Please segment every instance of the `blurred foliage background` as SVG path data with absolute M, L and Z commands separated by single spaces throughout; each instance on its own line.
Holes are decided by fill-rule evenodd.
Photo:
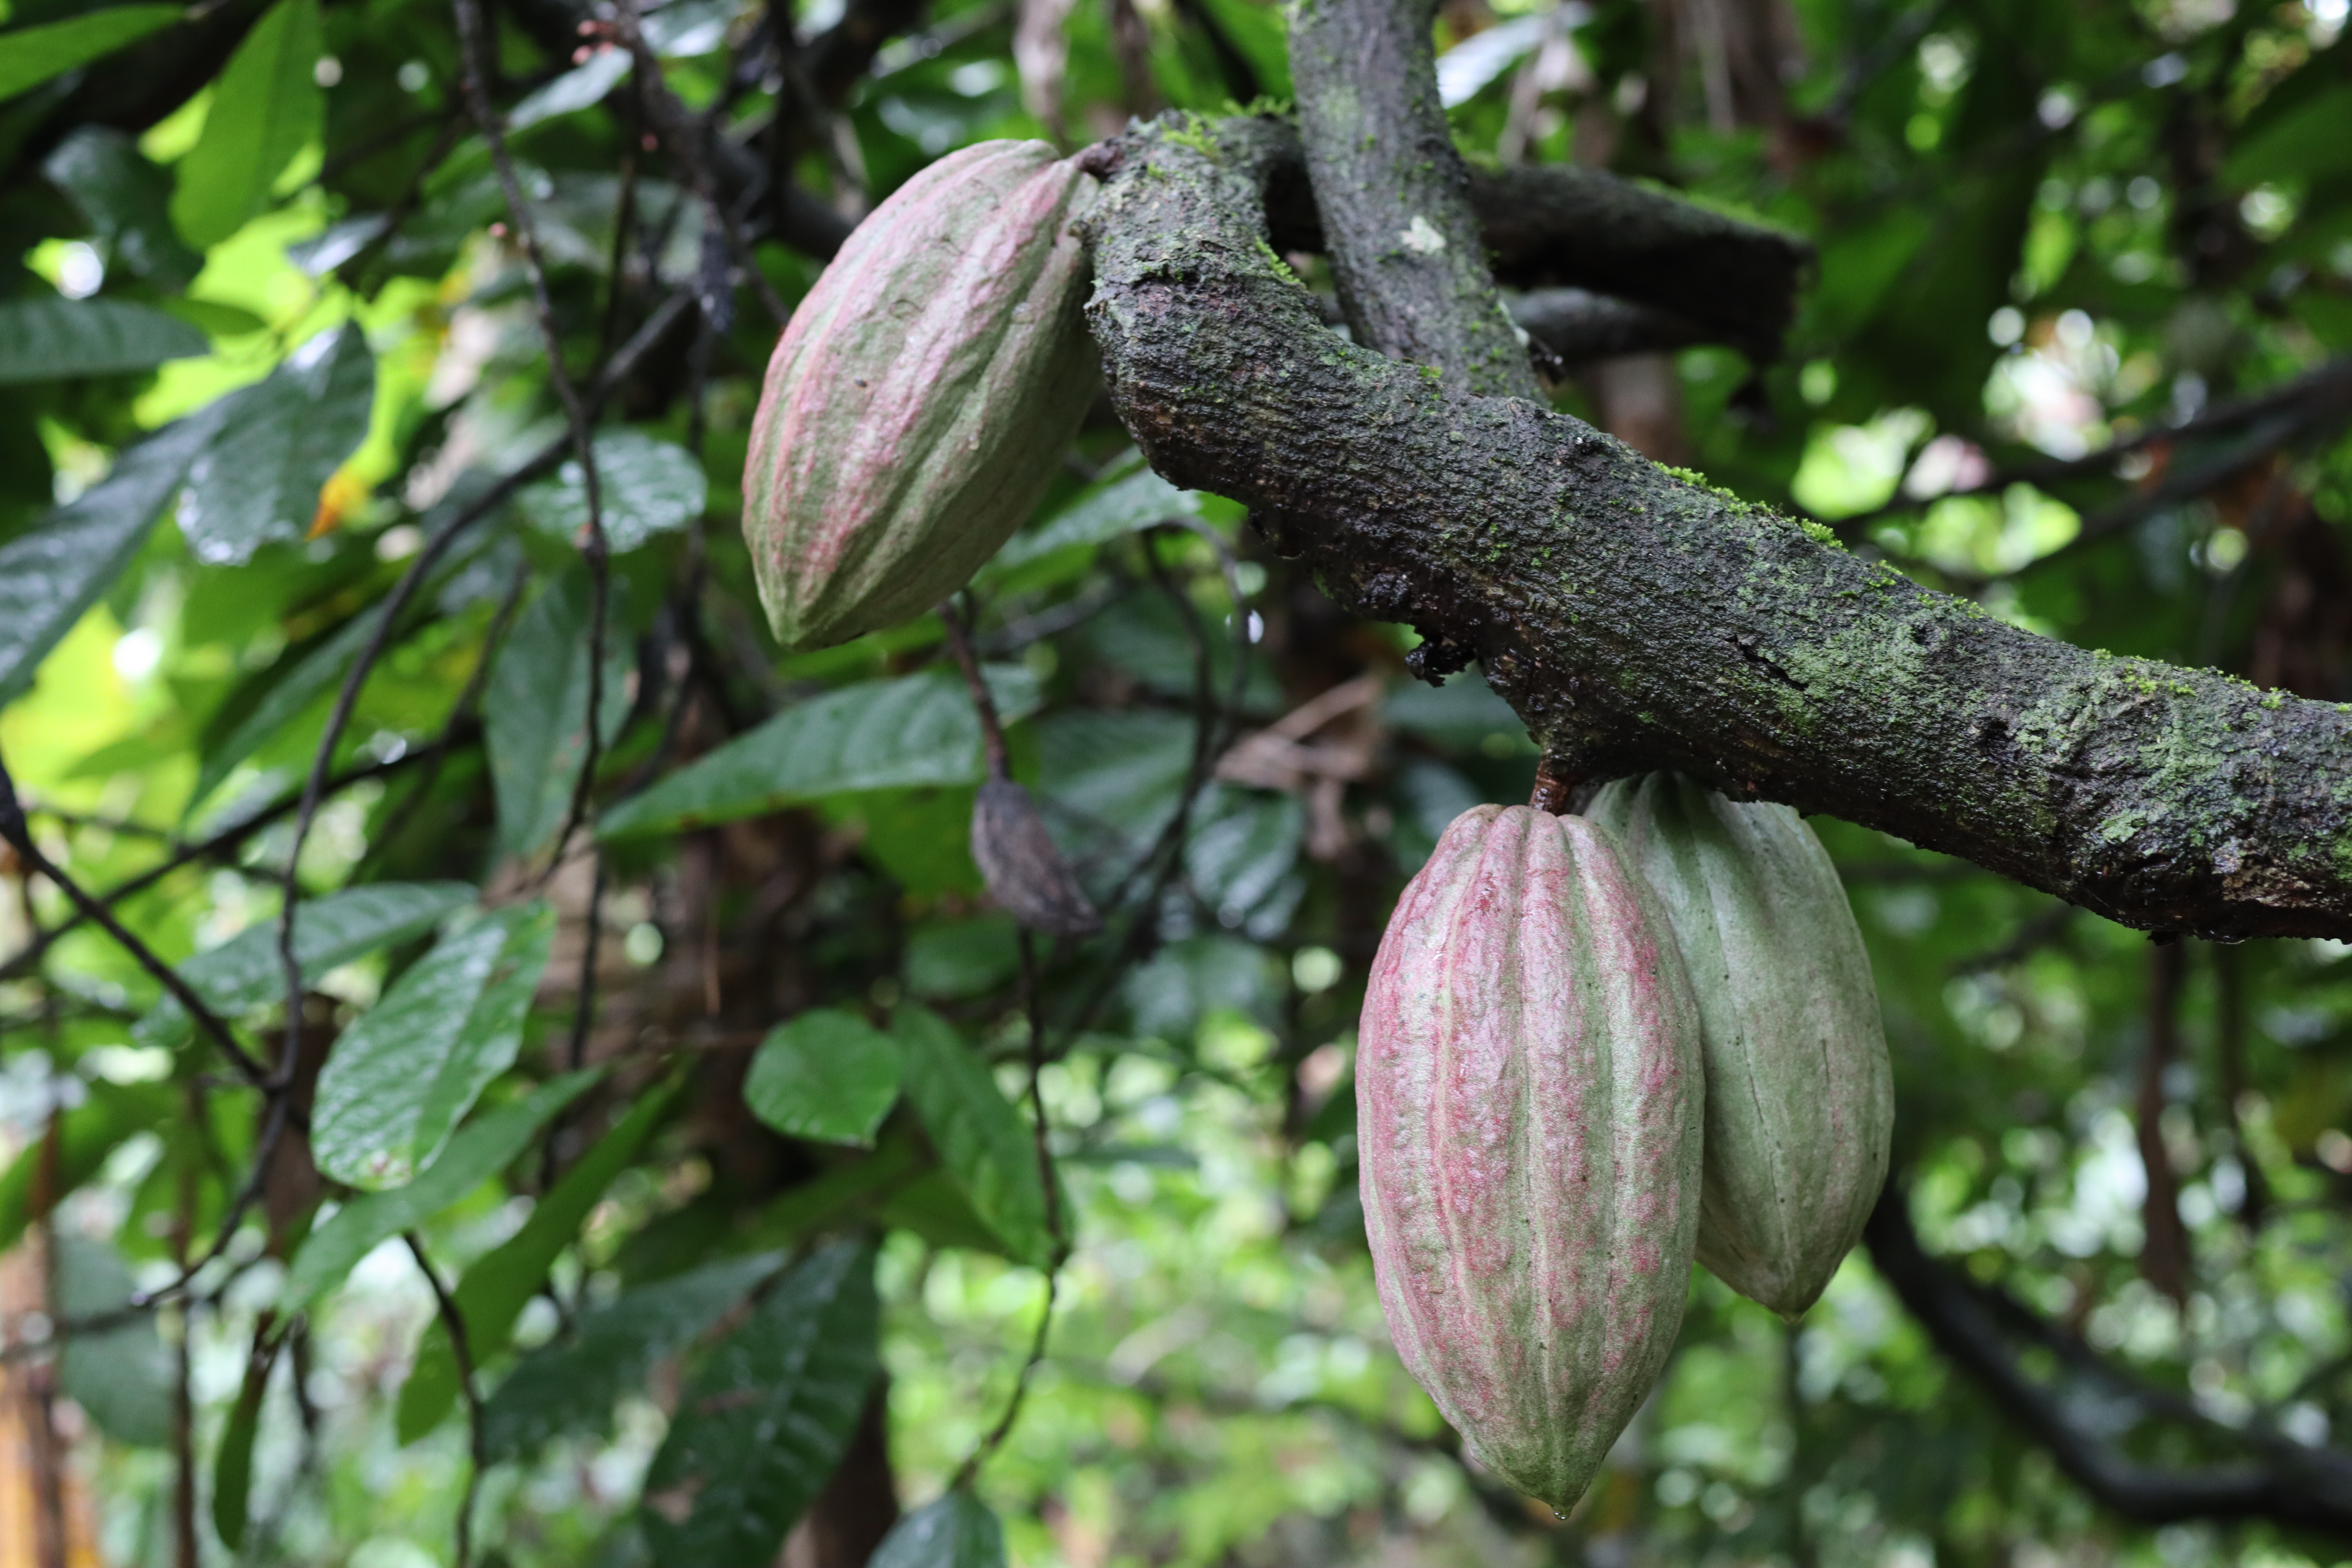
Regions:
M 652 11 L 509 0 L 469 25 L 438 0 L 212 0 L 196 7 L 0 0 L 0 749 L 25 815 L 0 855 L 0 1309 L 5 1309 L 4 1560 L 34 1563 L 862 1563 L 896 1513 L 939 1498 L 968 1459 L 1017 1563 L 2305 1564 L 2352 1551 L 2352 1463 L 2330 1447 L 2352 1406 L 2352 966 L 2333 942 L 2161 945 L 1947 858 L 1824 819 L 1877 968 L 1900 1096 L 1895 1190 L 1824 1301 L 1789 1325 L 1697 1274 L 1674 1366 L 1582 1507 L 1563 1521 L 1477 1474 L 1387 1348 L 1355 1203 L 1349 1058 L 1362 979 L 1395 891 L 1460 809 L 1528 795 L 1533 748 L 1473 670 L 1433 689 L 1405 676 L 1410 631 L 1346 617 L 1224 501 L 1152 477 L 1105 411 L 967 604 L 1014 763 L 1109 924 L 1101 937 L 1024 949 L 967 853 L 982 732 L 934 616 L 824 653 L 782 658 L 762 627 L 737 524 L 746 435 L 776 328 L 852 222 L 931 158 L 991 136 L 1087 142 L 1141 114 L 1285 100 L 1284 16 L 1258 0 L 677 0 Z M 2352 635 L 2352 68 L 2345 0 L 1447 0 L 1437 20 L 1442 88 L 1469 159 L 1601 166 L 1806 237 L 1819 255 L 1783 358 L 1704 346 L 1546 369 L 1559 405 L 2034 630 L 2340 700 Z M 1071 1247 L 1018 1420 L 992 1446 L 1037 1333 L 1058 1238 Z M 1029 1151 L 1041 1111 L 1057 1173 L 1050 1194 Z M 469 62 L 500 136 L 468 113 Z

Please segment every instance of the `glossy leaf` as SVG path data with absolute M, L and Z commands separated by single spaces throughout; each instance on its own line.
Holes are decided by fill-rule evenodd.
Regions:
M 131 5 L 89 12 L 60 21 L 0 32 L 0 99 L 10 98 L 65 72 L 101 58 L 181 18 L 184 13 L 179 6 L 161 5 Z
M 520 1045 L 523 1020 L 547 960 L 555 918 L 544 901 L 499 910 L 443 939 L 340 1037 L 320 1077 L 310 1133 L 314 1158 L 322 1173 L 364 1190 L 399 1185 L 436 1158 L 484 1088 L 511 1064 Z
M 488 1111 L 454 1135 L 437 1157 L 405 1186 L 356 1197 L 314 1228 L 292 1259 L 280 1299 L 287 1310 L 301 1308 L 342 1279 L 358 1262 L 381 1243 L 426 1221 L 460 1200 L 514 1162 L 542 1127 L 601 1075 L 590 1068 L 554 1079 L 520 1100 Z
M 969 1491 L 960 1488 L 948 1492 L 924 1507 L 900 1518 L 870 1558 L 868 1568 L 1003 1568 L 1006 1558 L 1002 1525 L 991 1510 Z
M 170 1441 L 175 1368 L 151 1313 L 142 1310 L 100 1328 L 70 1334 L 58 1358 L 58 1384 L 110 1437 L 133 1446 L 162 1447 Z M 121 1310 L 134 1293 L 129 1269 L 112 1246 L 61 1228 L 55 1236 L 55 1299 L 58 1313 L 67 1319 L 88 1318 Z
M 771 1030 L 755 1055 L 742 1089 L 746 1104 L 760 1120 L 787 1135 L 817 1141 L 870 1146 L 875 1131 L 898 1099 L 901 1074 L 900 1056 L 891 1037 L 854 1014 L 830 1007 L 811 1010 Z
M 184 285 L 200 268 L 203 258 L 183 242 L 170 222 L 171 175 L 140 152 L 134 138 L 111 127 L 83 125 L 59 142 L 43 163 L 43 174 L 70 198 L 107 252 L 109 272 L 121 270 L 169 285 Z M 174 308 L 184 310 L 189 302 L 182 299 Z
M 1007 572 L 1059 550 L 1080 545 L 1096 545 L 1155 524 L 1201 515 L 1199 492 L 1181 490 L 1149 468 L 1141 468 L 1087 493 L 1034 528 L 1019 532 L 1001 548 L 989 565 L 992 572 Z
M 526 1354 L 484 1405 L 483 1438 L 486 1451 L 494 1461 L 522 1458 L 560 1435 L 600 1429 L 609 1422 L 616 1401 L 641 1387 L 656 1363 L 696 1341 L 783 1262 L 783 1255 L 772 1252 L 720 1260 L 683 1275 L 629 1291 L 582 1316 L 576 1334 Z
M 1203 802 L 1185 845 L 1185 866 L 1195 892 L 1227 929 L 1246 928 L 1251 935 L 1264 939 L 1276 935 L 1296 902 L 1301 885 L 1293 875 L 1304 837 L 1307 811 L 1297 796 L 1221 785 L 1213 798 Z
M 149 530 L 211 435 L 211 422 L 202 416 L 175 424 L 121 454 L 107 479 L 0 547 L 0 704 L 29 687 L 41 659 L 111 584 L 146 538 Z
M 171 213 L 183 236 L 201 249 L 231 237 L 263 206 L 277 178 L 298 152 L 320 132 L 324 100 L 313 73 L 322 48 L 319 0 L 279 0 L 248 33 L 216 79 L 200 138 L 182 161 Z
M 873 1250 L 862 1244 L 842 1240 L 819 1251 L 787 1275 L 745 1323 L 711 1352 L 692 1380 L 647 1474 L 643 1523 L 658 1568 L 767 1563 L 837 1465 L 879 1366 Z
M 540 850 L 562 827 L 586 753 L 591 585 L 584 567 L 560 575 L 520 614 L 494 666 L 487 703 L 488 743 L 499 805 L 500 847 L 509 854 L 527 855 Z M 628 710 L 629 641 L 614 616 L 608 614 L 601 698 L 603 735 L 608 744 Z
M 317 521 L 321 489 L 367 434 L 374 387 L 374 364 L 362 331 L 352 324 L 311 338 L 266 380 L 225 397 L 214 411 L 219 432 L 193 465 L 178 514 L 179 525 L 199 560 L 214 565 L 243 563 L 264 543 L 302 539 Z M 312 0 L 282 0 L 285 5 L 310 4 Z
M 593 52 L 585 61 L 531 91 L 509 112 L 506 124 L 509 132 L 519 132 L 548 120 L 595 105 L 629 75 L 633 60 L 627 50 L 614 45 Z
M 716 824 L 832 795 L 916 785 L 972 784 L 982 776 L 979 721 L 960 679 L 949 670 L 933 670 L 919 675 L 848 686 L 801 703 L 678 771 L 604 816 L 599 831 L 606 837 Z M 992 666 L 987 677 L 1002 719 L 1008 724 L 1034 710 L 1040 700 L 1036 679 L 1021 667 Z
M 635 550 L 659 534 L 682 530 L 703 511 L 708 486 L 701 466 L 683 447 L 625 426 L 599 432 L 593 442 L 600 484 L 600 513 L 610 550 L 616 554 Z M 584 535 L 589 518 L 584 476 L 576 458 L 563 464 L 554 478 L 527 488 L 518 499 L 526 519 L 541 531 L 572 542 Z
M 467 1268 L 452 1293 L 467 1331 L 468 1346 L 478 1367 L 503 1350 L 524 1305 L 540 1288 L 558 1255 L 571 1244 L 592 1208 L 635 1155 L 669 1105 L 675 1090 L 667 1089 L 646 1095 L 623 1121 L 580 1159 L 537 1204 L 521 1228 Z M 458 1397 L 457 1365 L 445 1328 L 437 1321 L 427 1329 L 407 1380 L 400 1388 L 396 1427 L 402 1442 L 413 1441 L 436 1426 Z
M 306 978 L 430 929 L 446 915 L 473 900 L 475 889 L 462 883 L 377 883 L 305 901 L 296 911 L 293 951 Z M 278 950 L 278 921 L 272 917 L 248 927 L 229 941 L 179 965 L 179 973 L 210 1007 L 231 1014 L 281 997 L 285 983 Z M 176 1000 L 166 996 L 141 1019 L 133 1033 L 142 1043 L 166 1045 L 185 1039 L 191 1022 Z
M 1050 1258 L 1054 1245 L 1046 1224 L 1045 1195 L 1032 1127 L 1000 1091 L 991 1070 L 942 1017 L 921 1007 L 901 1006 L 894 1016 L 892 1032 L 904 1061 L 905 1089 L 944 1165 L 978 1215 L 1003 1242 L 1012 1257 L 1042 1268 Z
M 159 310 L 128 301 L 36 296 L 0 302 L 0 384 L 59 380 L 148 369 L 170 360 L 203 354 L 210 350 L 207 338 L 196 328 Z

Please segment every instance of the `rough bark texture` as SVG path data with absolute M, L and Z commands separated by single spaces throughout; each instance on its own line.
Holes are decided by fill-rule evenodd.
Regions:
M 1731 795 L 1837 815 L 1949 852 L 2131 925 L 2217 935 L 2352 935 L 2352 714 L 2214 675 L 2081 649 L 2027 633 L 1822 542 L 1786 518 L 1648 463 L 1620 443 L 1525 399 L 1450 395 L 1434 370 L 1400 363 L 1340 339 L 1267 247 L 1262 189 L 1290 139 L 1269 121 L 1238 120 L 1171 138 L 1166 126 L 1142 128 L 1092 160 L 1109 183 L 1088 227 L 1097 255 L 1096 291 L 1088 309 L 1115 407 L 1163 475 L 1247 501 L 1278 548 L 1313 560 L 1333 595 L 1367 616 L 1413 623 L 1426 638 L 1416 667 L 1433 676 L 1476 658 L 1546 750 L 1594 777 L 1672 766 Z
M 1392 356 L 1439 369 L 1451 385 L 1481 395 L 1539 396 L 1519 335 L 1498 305 L 1464 168 L 1438 97 L 1432 51 L 1433 0 L 1303 0 L 1292 12 L 1290 51 L 1307 168 L 1317 193 L 1345 193 L 1346 200 L 1322 200 L 1325 246 L 1356 341 Z

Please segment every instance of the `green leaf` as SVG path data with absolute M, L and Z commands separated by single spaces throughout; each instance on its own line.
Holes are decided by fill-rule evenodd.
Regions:
M 476 889 L 463 883 L 377 883 L 304 901 L 295 914 L 294 951 L 301 973 L 310 977 L 429 929 L 449 912 L 471 901 Z M 179 973 L 208 1005 L 220 1012 L 237 1013 L 281 996 L 285 983 L 278 951 L 278 921 L 273 918 L 257 922 L 226 942 L 179 965 Z M 177 1001 L 166 995 L 140 1020 L 132 1034 L 140 1044 L 173 1046 L 185 1038 L 191 1023 Z
M 926 1001 L 960 1001 L 983 994 L 1012 979 L 1018 968 L 1017 927 L 1009 916 L 996 914 L 917 928 L 908 935 L 900 973 L 908 993 Z
M 1147 467 L 1094 489 L 1038 526 L 1017 534 L 999 550 L 987 569 L 992 573 L 1007 572 L 1060 550 L 1080 545 L 1096 545 L 1160 522 L 1202 515 L 1199 492 L 1179 489 Z
M 1003 1568 L 1006 1558 L 1002 1525 L 992 1512 L 968 1490 L 953 1489 L 923 1508 L 900 1518 L 870 1558 L 868 1568 Z
M 321 1173 L 356 1187 L 380 1189 L 403 1184 L 436 1157 L 484 1088 L 511 1064 L 520 1047 L 525 1016 L 548 957 L 555 917 L 543 900 L 502 910 L 444 938 L 339 1039 L 319 1078 L 311 1135 L 314 1158 Z
M 1167 712 L 1081 710 L 1055 713 L 1037 724 L 1041 784 L 1047 823 L 1056 841 L 1083 877 L 1090 867 L 1108 866 L 1116 870 L 1154 841 L 1178 809 L 1192 764 L 1197 729 L 1192 720 Z
M 605 815 L 599 834 L 609 837 L 709 825 L 764 813 L 832 794 L 908 786 L 971 784 L 982 776 L 979 721 L 959 676 L 943 669 L 918 675 L 855 684 L 799 704 L 680 770 Z M 1034 676 L 1021 667 L 992 666 L 986 674 L 1002 719 L 1009 724 L 1034 710 L 1041 700 Z
M 600 510 L 610 550 L 616 555 L 637 548 L 657 534 L 681 531 L 704 510 L 708 489 L 703 468 L 684 447 L 628 427 L 596 432 L 593 444 L 600 483 Z M 553 478 L 528 487 L 517 499 L 524 516 L 534 527 L 571 542 L 583 535 L 589 522 L 584 476 L 576 458 L 563 464 Z
M 206 353 L 210 344 L 202 331 L 152 307 L 115 300 L 76 300 L 39 296 L 0 302 L 0 384 L 59 380 L 148 369 L 167 361 Z
M 132 5 L 88 13 L 61 21 L 0 33 L 0 100 L 9 98 L 111 52 L 183 17 L 181 7 L 163 5 Z
M 875 1217 L 886 1227 L 908 1231 L 935 1247 L 962 1249 L 1004 1257 L 1019 1262 L 1002 1237 L 981 1218 L 955 1180 L 944 1171 L 933 1169 L 888 1193 L 875 1212 Z
M 357 1263 L 382 1242 L 419 1226 L 460 1200 L 511 1163 L 546 1123 L 601 1075 L 590 1068 L 552 1080 L 522 1100 L 488 1111 L 452 1137 L 440 1154 L 406 1186 L 357 1197 L 315 1228 L 293 1258 L 279 1299 L 285 1310 L 299 1310 L 343 1279 Z
M 990 1068 L 938 1015 L 918 1006 L 902 1006 L 895 1013 L 892 1032 L 904 1060 L 905 1089 L 945 1167 L 969 1200 L 974 1212 L 1003 1239 L 1012 1258 L 1043 1268 L 1050 1261 L 1053 1246 L 1045 1217 L 1045 1196 L 1031 1126 L 1000 1092 Z
M 320 133 L 324 101 L 314 74 L 322 46 L 319 0 L 279 0 L 245 38 L 215 80 L 200 138 L 181 162 L 171 213 L 181 233 L 201 250 L 232 236 L 265 205 L 276 179 L 298 152 Z
M 742 1088 L 746 1105 L 762 1122 L 788 1135 L 821 1142 L 871 1146 L 874 1132 L 898 1099 L 902 1067 L 893 1039 L 851 1012 L 821 1007 L 808 1011 L 770 1031 L 755 1056 Z
M 163 1447 L 170 1441 L 175 1368 L 151 1313 L 140 1312 L 105 1328 L 71 1334 L 58 1358 L 59 1386 L 108 1435 L 131 1446 Z M 89 1317 L 125 1307 L 134 1292 L 133 1279 L 114 1247 L 61 1228 L 55 1236 L 56 1304 L 60 1316 L 69 1319 Z
M 561 1434 L 602 1429 L 621 1396 L 642 1386 L 655 1363 L 698 1339 L 784 1260 L 782 1253 L 772 1252 L 721 1260 L 683 1275 L 630 1291 L 583 1316 L 574 1337 L 539 1348 L 523 1358 L 483 1406 L 483 1441 L 492 1462 L 523 1458 Z
M 169 1115 L 179 1101 L 174 1091 L 160 1084 L 117 1085 L 100 1080 L 89 1084 L 89 1100 L 61 1117 L 55 1168 L 47 1173 L 50 1185 L 46 1196 L 49 1207 L 95 1176 L 116 1148 L 133 1134 L 147 1130 Z M 46 1152 L 37 1136 L 0 1175 L 0 1252 L 15 1246 L 34 1216 L 34 1185 L 43 1178 Z
M 169 218 L 171 178 L 168 173 L 142 154 L 131 135 L 110 127 L 82 125 L 65 136 L 42 164 L 45 176 L 68 195 L 107 252 L 109 273 L 121 270 L 173 288 L 184 287 L 199 271 L 203 258 L 181 241 Z M 192 307 L 247 315 L 232 307 L 180 298 L 166 308 L 212 332 L 222 330 L 190 311 Z M 244 331 L 262 325 L 257 318 Z
M 2315 180 L 2352 169 L 2352 83 L 2315 96 L 2275 115 L 2260 115 L 2228 157 L 2221 177 L 2231 187 L 2242 187 L 2271 180 Z
M 610 46 L 593 53 L 585 62 L 562 74 L 525 97 L 507 116 L 507 130 L 517 132 L 544 121 L 588 108 L 601 101 L 630 71 L 633 58 L 625 48 Z
M 511 855 L 534 854 L 562 827 L 585 754 L 592 584 L 585 567 L 574 565 L 545 588 L 518 619 L 493 668 L 487 701 L 488 747 L 499 805 L 500 849 Z M 629 640 L 607 615 L 600 729 L 608 742 L 626 715 Z
M 197 559 L 208 564 L 242 564 L 265 542 L 303 539 L 316 520 L 320 489 L 367 436 L 376 374 L 363 331 L 352 324 L 312 337 L 266 380 L 224 397 L 217 405 L 218 434 L 190 468 L 189 488 L 179 507 L 178 522 Z
M 1233 1011 L 1266 1022 L 1272 1017 L 1285 982 L 1269 953 L 1255 944 L 1226 936 L 1197 937 L 1167 944 L 1148 963 L 1129 972 L 1121 987 L 1135 1034 L 1181 1045 L 1190 1042 L 1203 1019 L 1213 1012 Z
M 768 1563 L 838 1463 L 879 1367 L 873 1251 L 867 1246 L 843 1240 L 820 1250 L 787 1275 L 751 1317 L 710 1354 L 691 1383 L 647 1475 L 643 1521 L 656 1563 L 665 1568 Z
M 248 1522 L 253 1454 L 261 1412 L 277 1352 L 277 1344 L 257 1342 L 219 1441 L 215 1462 L 212 1514 L 215 1531 L 224 1544 L 235 1551 L 242 1547 Z
M 258 701 L 223 736 L 205 744 L 196 782 L 189 798 L 192 806 L 204 803 L 243 761 L 277 736 L 279 731 L 330 689 L 336 689 L 380 625 L 383 605 L 380 604 L 362 611 L 307 651 L 270 686 Z
M 1480 674 L 1463 670 L 1448 678 L 1444 685 L 1433 688 L 1416 682 L 1399 686 L 1384 693 L 1381 700 L 1381 716 L 1388 724 L 1451 750 L 1474 751 L 1486 747 L 1498 734 L 1512 752 L 1525 741 L 1525 724 L 1503 699 L 1496 695 Z
M 675 1096 L 675 1085 L 642 1097 L 626 1118 L 591 1150 L 541 1199 L 520 1231 L 469 1267 L 452 1292 L 478 1367 L 506 1346 L 517 1318 L 604 1191 L 635 1155 Z M 445 1327 L 436 1320 L 427 1330 L 397 1405 L 397 1433 L 403 1444 L 431 1431 L 447 1412 L 458 1394 L 458 1369 Z
M 1195 893 L 1226 928 L 1245 928 L 1253 937 L 1266 941 L 1278 934 L 1295 907 L 1304 884 L 1293 875 L 1304 835 L 1306 812 L 1296 795 L 1221 785 L 1202 804 L 1185 843 L 1185 866 Z
M 136 553 L 163 507 L 177 489 L 212 431 L 205 416 L 183 420 L 122 453 L 107 479 L 0 547 L 0 704 L 11 700 L 30 685 L 41 659 L 103 594 Z

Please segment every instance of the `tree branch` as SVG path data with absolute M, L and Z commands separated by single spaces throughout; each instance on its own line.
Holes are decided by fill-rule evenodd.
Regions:
M 2308 1448 L 2258 1426 L 2241 1430 L 2217 1422 L 2178 1395 L 2148 1386 L 2105 1363 L 2079 1341 L 2056 1330 L 2008 1295 L 1925 1253 L 1912 1227 L 1904 1194 L 1890 1183 L 1864 1233 L 1875 1268 L 1942 1352 L 1975 1380 L 2003 1412 L 2048 1449 L 2057 1465 L 2104 1506 L 2137 1523 L 2152 1526 L 2193 1520 L 2266 1519 L 2289 1526 L 2352 1539 L 2352 1458 L 2326 1448 Z M 2235 1456 L 2241 1462 L 2190 1468 L 2166 1468 L 2140 1462 L 2116 1440 L 2155 1422 L 2189 1434 L 2202 1449 Z M 2059 1371 L 2050 1383 L 2028 1375 L 2019 1357 L 2022 1346 L 2051 1352 Z
M 2352 934 L 2352 714 L 2214 675 L 2088 652 L 2027 633 L 1822 542 L 1790 520 L 1652 465 L 1580 422 L 1520 399 L 1452 395 L 1420 372 L 1345 342 L 1319 323 L 1313 298 L 1266 255 L 1263 190 L 1288 137 L 1268 121 L 1235 120 L 1215 126 L 1209 151 L 1148 126 L 1103 148 L 1104 197 L 1087 222 L 1097 273 L 1089 311 L 1114 407 L 1163 475 L 1250 504 L 1278 550 L 1311 560 L 1330 593 L 1362 614 L 1417 626 L 1416 672 L 1433 676 L 1477 658 L 1541 746 L 1591 778 L 1674 766 L 1733 795 L 1828 812 L 1958 856 L 2130 925 L 2217 936 Z
M 1437 88 L 1432 45 L 1433 0 L 1304 0 L 1293 9 L 1289 51 L 1299 103 L 1300 137 L 1343 309 L 1359 343 L 1441 371 L 1449 385 L 1482 395 L 1538 399 L 1541 395 L 1520 340 L 1502 309 Z

